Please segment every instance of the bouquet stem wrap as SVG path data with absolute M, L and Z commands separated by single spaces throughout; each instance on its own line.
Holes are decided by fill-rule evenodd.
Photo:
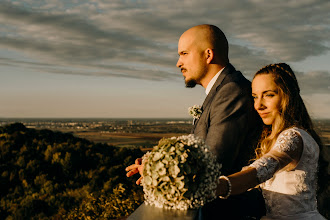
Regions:
M 189 208 L 194 209 L 202 206 L 215 198 L 215 192 L 220 174 L 221 164 L 218 164 L 214 155 L 210 152 L 209 148 L 202 139 L 190 134 L 185 136 L 175 137 L 160 140 L 158 145 L 154 147 L 152 151 L 147 153 L 143 158 L 144 167 L 142 184 L 145 195 L 145 203 L 149 205 L 153 205 L 161 208 L 186 210 Z

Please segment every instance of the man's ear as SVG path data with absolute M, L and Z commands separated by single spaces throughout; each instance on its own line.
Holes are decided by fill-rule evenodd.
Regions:
M 208 48 L 205 50 L 206 61 L 209 65 L 213 60 L 214 56 L 214 53 L 212 49 Z

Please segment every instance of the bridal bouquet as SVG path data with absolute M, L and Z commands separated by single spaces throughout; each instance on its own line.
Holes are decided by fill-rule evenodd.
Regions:
M 145 203 L 149 205 L 153 205 L 161 208 L 186 210 L 189 208 L 197 208 L 214 199 L 215 197 L 215 191 L 220 173 L 221 164 L 218 164 L 214 155 L 210 152 L 208 147 L 203 140 L 192 135 L 178 137 L 166 138 L 161 139 L 158 145 L 154 147 L 152 151 L 147 153 L 143 158 L 143 162 L 144 166 L 142 183 L 145 196 Z

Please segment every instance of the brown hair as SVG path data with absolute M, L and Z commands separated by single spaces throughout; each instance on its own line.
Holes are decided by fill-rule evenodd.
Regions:
M 327 163 L 321 155 L 323 145 L 319 135 L 315 132 L 312 121 L 310 117 L 303 101 L 300 95 L 300 89 L 295 75 L 290 66 L 284 63 L 279 63 L 277 64 L 271 64 L 262 68 L 256 73 L 254 77 L 263 74 L 272 74 L 274 81 L 278 88 L 281 99 L 280 108 L 280 119 L 275 122 L 274 126 L 265 126 L 263 130 L 259 145 L 259 146 L 256 150 L 256 155 L 258 159 L 263 155 L 268 152 L 275 142 L 279 134 L 284 130 L 291 127 L 296 127 L 304 129 L 312 136 L 319 146 L 320 148 L 319 166 L 319 186 L 323 188 L 323 184 L 327 184 L 327 180 L 323 179 L 328 178 L 326 169 L 327 167 Z M 325 175 L 323 178 L 320 175 Z

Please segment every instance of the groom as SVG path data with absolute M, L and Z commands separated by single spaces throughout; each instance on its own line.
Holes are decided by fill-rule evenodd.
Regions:
M 210 147 L 212 152 L 216 155 L 219 163 L 222 163 L 222 175 L 227 175 L 241 170 L 242 167 L 248 164 L 248 160 L 252 158 L 254 150 L 253 147 L 256 143 L 259 134 L 258 130 L 261 129 L 261 120 L 253 108 L 253 101 L 251 95 L 251 86 L 249 81 L 229 63 L 228 54 L 228 43 L 224 34 L 218 27 L 211 25 L 200 25 L 191 28 L 182 34 L 179 40 L 178 49 L 179 59 L 176 66 L 181 69 L 187 87 L 193 87 L 197 84 L 202 85 L 205 89 L 207 95 L 202 107 L 202 113 L 200 119 L 194 123 L 194 127 L 192 133 L 204 139 Z M 264 202 L 260 191 L 256 190 L 252 190 L 240 195 L 232 196 L 225 200 L 219 198 L 205 205 L 198 213 L 198 219 L 258 219 L 265 213 L 264 206 Z M 142 171 L 141 159 L 137 159 L 134 164 L 126 168 L 128 177 Z M 137 182 L 139 185 L 142 177 L 140 177 Z
M 180 68 L 185 80 L 186 87 L 193 87 L 198 84 L 204 87 L 207 95 L 202 106 L 202 114 L 198 121 L 195 121 L 192 133 L 206 140 L 206 144 L 210 146 L 212 152 L 217 156 L 218 162 L 222 163 L 222 175 L 227 175 L 241 170 L 242 167 L 247 165 L 249 159 L 253 158 L 254 146 L 257 142 L 258 135 L 261 128 L 261 122 L 259 117 L 254 110 L 251 94 L 251 84 L 246 78 L 229 63 L 228 52 L 228 42 L 224 34 L 218 27 L 211 25 L 199 25 L 189 29 L 181 35 L 178 45 L 178 50 L 179 58 L 176 66 Z M 261 193 L 255 189 L 238 196 L 230 196 L 227 200 L 217 199 L 212 202 L 205 205 L 199 212 L 199 217 L 203 219 L 249 219 L 247 216 L 255 217 L 253 219 L 257 219 L 264 213 L 263 199 Z

